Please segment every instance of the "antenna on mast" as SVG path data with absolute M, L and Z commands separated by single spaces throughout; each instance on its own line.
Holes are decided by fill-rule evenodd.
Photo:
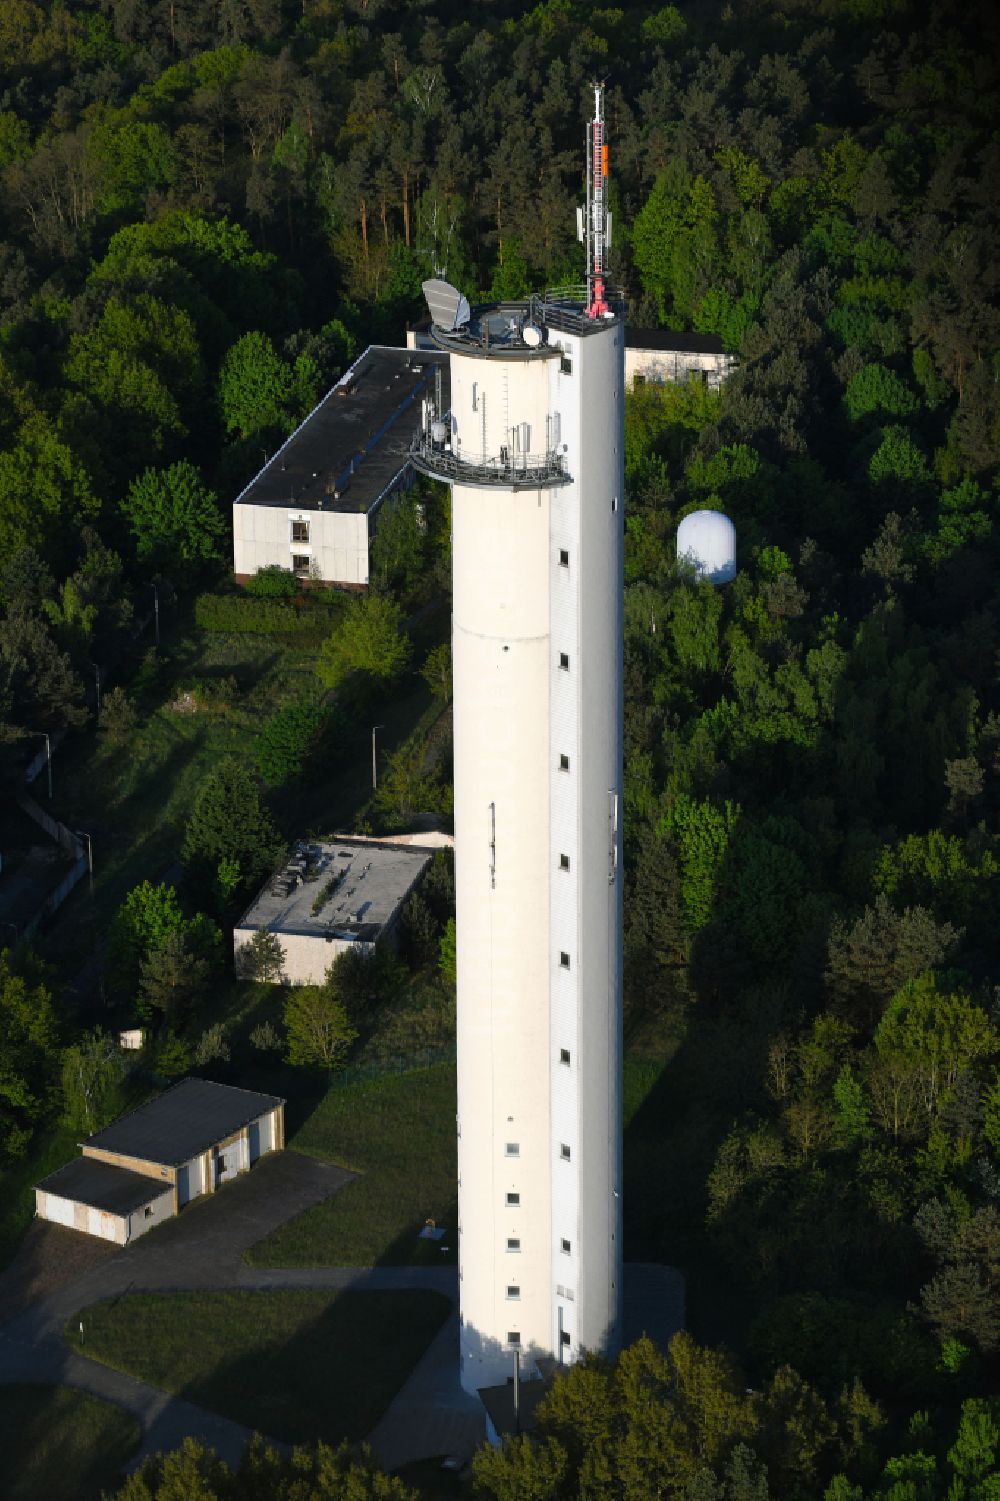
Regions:
M 608 260 L 612 231 L 612 217 L 608 207 L 608 147 L 606 141 L 604 113 L 604 84 L 594 84 L 594 115 L 587 128 L 587 208 L 577 210 L 578 238 L 586 244 L 587 274 L 587 316 L 592 319 L 605 316 L 610 312 L 605 296 Z

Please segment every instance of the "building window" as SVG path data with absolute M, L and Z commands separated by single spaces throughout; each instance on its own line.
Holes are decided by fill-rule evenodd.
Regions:
M 509 1237 L 506 1244 L 508 1252 L 519 1252 L 521 1243 L 519 1238 L 513 1237 Z
M 559 865 L 561 870 L 569 871 L 570 867 L 570 857 L 566 854 L 562 853 L 559 858 Z
M 560 1146 L 560 1156 L 562 1160 L 567 1161 L 571 1160 L 571 1153 L 570 1146 L 563 1142 Z
M 508 1300 L 516 1300 L 520 1298 L 520 1289 L 519 1285 L 509 1284 L 506 1289 L 506 1296 Z
M 569 554 L 568 550 L 562 549 L 559 552 L 559 563 L 561 567 L 569 567 Z
M 569 655 L 566 653 L 559 653 L 559 669 L 569 671 Z
M 292 554 L 292 569 L 295 576 L 301 578 L 308 577 L 310 572 L 311 560 L 309 556 Z
M 519 1347 L 521 1343 L 520 1333 L 516 1331 L 509 1331 L 507 1337 L 507 1343 L 512 1346 Z
M 307 521 L 292 521 L 291 526 L 291 540 L 293 543 L 308 544 L 310 540 L 310 523 Z
M 146 1206 L 144 1210 L 144 1217 L 147 1219 L 153 1217 L 153 1210 L 151 1206 Z
M 221 1175 L 226 1172 L 226 1160 L 225 1156 L 221 1155 L 218 1158 L 218 1171 Z
M 505 1147 L 506 1157 L 519 1157 L 519 1143 L 513 1142 L 507 1142 Z
M 618 500 L 617 496 L 612 498 L 611 509 L 612 513 L 617 512 L 618 504 Z
M 563 354 L 560 361 L 560 372 L 568 375 L 572 373 L 572 361 L 570 356 Z
M 568 772 L 570 768 L 570 760 L 568 755 L 560 754 L 559 759 L 559 770 L 562 771 Z
M 569 1065 L 571 1061 L 570 1051 L 565 1048 L 560 1048 L 560 1056 L 559 1060 L 561 1065 Z
M 570 1332 L 564 1329 L 560 1331 L 560 1344 L 565 1347 L 571 1346 L 571 1337 Z
M 506 1202 L 509 1207 L 517 1207 L 520 1203 L 520 1196 L 518 1192 L 508 1192 L 506 1196 Z
M 561 1240 L 561 1253 L 569 1255 L 571 1252 L 571 1243 L 569 1239 L 563 1238 Z
M 561 950 L 559 962 L 561 967 L 568 970 L 570 967 L 570 957 L 568 953 Z

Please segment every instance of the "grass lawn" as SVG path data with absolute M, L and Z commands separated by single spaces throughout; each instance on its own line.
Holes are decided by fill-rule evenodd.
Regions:
M 305 1291 L 252 1291 L 133 1294 L 98 1303 L 83 1312 L 84 1342 L 81 1346 L 77 1316 L 67 1324 L 66 1336 L 81 1352 L 274 1438 L 294 1443 L 357 1441 L 372 1429 L 448 1314 L 450 1303 L 440 1294 L 422 1291 L 351 1291 L 340 1293 Z
M 456 1207 L 455 1070 L 453 1064 L 443 1064 L 330 1089 L 289 1144 L 301 1152 L 332 1160 L 363 1175 L 328 1200 L 296 1217 L 247 1251 L 245 1258 L 255 1265 L 278 1266 L 401 1264 L 454 1261 L 456 1252 Z M 448 1233 L 441 1243 L 417 1238 L 427 1217 L 448 1228 Z
M 115 1489 L 121 1480 L 121 1471 L 141 1442 L 141 1426 L 129 1414 L 86 1393 L 64 1386 L 0 1385 L 0 1452 L 3 1456 L 4 1501 L 96 1501 L 102 1491 Z

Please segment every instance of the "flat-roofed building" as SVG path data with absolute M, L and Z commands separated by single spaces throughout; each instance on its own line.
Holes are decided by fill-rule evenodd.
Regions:
M 405 900 L 419 881 L 432 857 L 432 850 L 407 844 L 345 838 L 326 842 L 298 843 L 285 868 L 270 879 L 234 928 L 234 959 L 238 970 L 240 951 L 261 928 L 277 936 L 284 952 L 283 978 L 293 984 L 320 984 L 336 955 L 355 948 L 369 954 L 377 942 L 393 929 Z
M 187 1202 L 248 1171 L 259 1157 L 284 1146 L 284 1099 L 200 1079 L 188 1078 L 80 1143 L 82 1156 L 49 1176 L 35 1187 L 37 1216 L 123 1245 L 179 1212 Z
M 439 380 L 447 393 L 447 359 L 441 354 L 373 346 L 367 349 L 237 497 L 233 509 L 235 576 L 243 582 L 263 568 L 278 566 L 305 580 L 356 588 L 368 586 L 370 548 L 380 513 L 394 495 L 413 482 L 408 447 L 425 396 L 435 397 Z
M 735 357 L 725 349 L 722 339 L 715 334 L 683 332 L 660 329 L 640 329 L 625 327 L 625 377 L 627 389 L 643 384 L 662 384 L 666 382 L 683 382 L 690 378 L 700 379 L 712 389 L 721 388 L 735 364 Z

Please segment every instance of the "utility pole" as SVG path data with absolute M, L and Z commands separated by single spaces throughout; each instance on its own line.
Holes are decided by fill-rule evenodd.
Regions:
M 92 839 L 91 835 L 83 831 L 75 831 L 78 838 L 86 839 L 87 843 L 89 886 L 90 894 L 93 898 L 94 890 L 93 857 L 92 852 Z
M 372 726 L 372 785 L 373 791 L 377 789 L 377 774 L 376 751 L 376 731 L 385 727 L 382 725 Z

